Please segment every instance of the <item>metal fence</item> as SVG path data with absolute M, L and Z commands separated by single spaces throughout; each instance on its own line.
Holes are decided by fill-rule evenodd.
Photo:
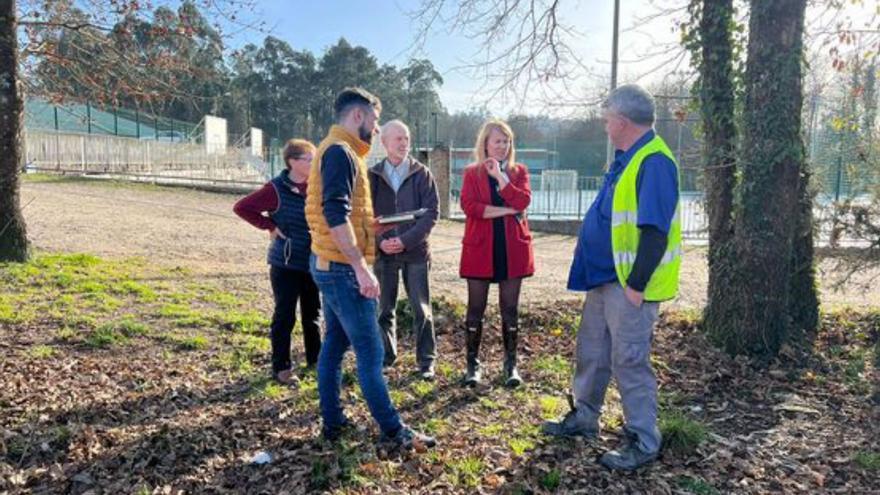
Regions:
M 255 165 L 251 156 L 244 150 L 232 148 L 220 153 L 209 153 L 204 145 L 144 140 L 104 135 L 51 132 L 27 130 L 24 137 L 25 147 L 25 168 L 29 171 L 39 171 L 105 175 L 109 177 L 150 179 L 176 183 L 183 182 L 195 184 L 206 183 L 224 183 L 246 185 L 261 184 L 265 179 L 265 165 Z
M 532 201 L 527 211 L 529 217 L 546 220 L 581 220 L 595 199 L 601 187 L 603 177 L 578 177 L 574 183 L 566 184 L 553 183 L 545 185 L 541 174 L 531 176 Z M 705 240 L 708 236 L 707 232 L 708 222 L 704 206 L 704 194 L 694 187 L 697 183 L 693 169 L 682 170 L 681 212 L 682 232 L 685 238 L 695 240 Z M 460 194 L 463 174 L 458 171 L 452 173 L 450 184 L 450 216 L 454 218 L 464 218 L 460 205 Z

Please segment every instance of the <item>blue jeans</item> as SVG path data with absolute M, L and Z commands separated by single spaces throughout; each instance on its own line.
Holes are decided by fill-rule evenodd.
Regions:
M 372 415 L 383 433 L 393 435 L 403 426 L 396 410 L 391 402 L 382 370 L 384 355 L 384 345 L 376 317 L 377 300 L 364 298 L 360 293 L 354 271 L 349 264 L 330 262 L 328 271 L 316 267 L 316 259 L 314 255 L 310 259 L 311 273 L 322 295 L 325 325 L 325 334 L 317 365 L 318 388 L 320 407 L 325 430 L 340 426 L 345 420 L 340 402 L 341 364 L 348 349 L 352 347 L 356 356 L 358 382 L 365 400 Z

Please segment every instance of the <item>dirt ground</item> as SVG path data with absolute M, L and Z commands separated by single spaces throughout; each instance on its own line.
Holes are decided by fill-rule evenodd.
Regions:
M 285 388 L 269 380 L 268 291 L 264 253 L 266 237 L 233 216 L 231 207 L 237 196 L 148 186 L 29 178 L 21 193 L 32 241 L 40 252 L 27 263 L 0 265 L 0 452 L 0 494 L 377 493 L 462 494 L 483 493 L 648 493 L 652 494 L 880 493 L 880 317 L 876 311 L 826 311 L 812 346 L 784 347 L 777 358 L 767 363 L 726 355 L 710 345 L 690 311 L 664 311 L 657 326 L 651 361 L 659 384 L 658 423 L 665 440 L 660 460 L 634 473 L 616 473 L 598 466 L 595 458 L 618 443 L 624 417 L 616 386 L 609 389 L 598 440 L 557 440 L 540 435 L 541 422 L 561 417 L 569 409 L 565 397 L 572 375 L 580 297 L 563 290 L 574 241 L 571 237 L 535 235 L 539 272 L 525 287 L 519 353 L 524 385 L 512 391 L 501 383 L 502 347 L 497 315 L 490 317 L 482 352 L 486 383 L 474 389 L 461 386 L 465 333 L 459 324 L 464 305 L 437 298 L 438 363 L 435 382 L 416 380 L 412 338 L 401 336 L 401 362 L 386 370 L 390 394 L 407 424 L 436 436 L 440 446 L 429 452 L 387 456 L 372 445 L 378 434 L 358 387 L 353 355 L 344 364 L 341 397 L 353 426 L 338 442 L 321 442 L 315 371 L 296 365 L 297 385 Z M 456 276 L 461 224 L 443 222 L 435 235 L 434 293 L 461 299 L 464 285 Z M 675 305 L 701 306 L 706 278 L 702 248 L 687 250 L 684 294 Z M 877 302 L 877 293 L 824 293 L 825 304 Z M 299 332 L 294 338 L 294 363 L 304 363 Z
M 81 180 L 47 181 L 26 180 L 22 187 L 22 202 L 30 239 L 37 249 L 49 251 L 84 252 L 113 257 L 139 256 L 162 266 L 182 266 L 205 278 L 225 279 L 237 286 L 248 286 L 269 292 L 265 261 L 267 236 L 239 219 L 232 212 L 232 206 L 240 195 L 151 186 Z M 522 297 L 525 303 L 580 299 L 581 295 L 566 290 L 565 285 L 576 239 L 571 236 L 535 233 L 537 273 L 524 284 Z M 434 293 L 462 300 L 465 296 L 464 283 L 457 275 L 463 224 L 452 221 L 441 221 L 432 235 L 434 258 L 432 277 Z M 863 306 L 880 301 L 880 284 L 875 283 L 878 273 L 861 273 L 843 290 L 831 290 L 834 262 L 824 259 L 820 266 L 820 280 L 823 304 L 827 306 Z M 680 297 L 668 306 L 699 309 L 705 304 L 707 277 L 705 247 L 692 246 L 685 249 Z

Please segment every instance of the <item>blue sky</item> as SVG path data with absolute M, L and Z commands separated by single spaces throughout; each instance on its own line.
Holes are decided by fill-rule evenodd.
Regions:
M 418 0 L 376 0 L 371 2 L 346 0 L 320 1 L 297 1 L 263 0 L 252 18 L 264 20 L 273 35 L 285 40 L 295 49 L 307 49 L 318 55 L 343 36 L 353 44 L 366 47 L 381 62 L 403 67 L 411 55 L 416 29 L 406 12 L 418 6 Z M 484 102 L 480 88 L 483 81 L 464 71 L 454 69 L 472 60 L 477 50 L 476 42 L 456 33 L 447 33 L 445 25 L 437 25 L 419 56 L 428 57 L 444 77 L 445 82 L 440 91 L 441 99 L 450 111 L 464 110 Z M 612 0 L 570 0 L 563 3 L 562 22 L 576 26 L 580 33 L 576 40 L 581 60 L 599 74 L 610 73 L 611 32 L 613 5 Z M 635 31 L 631 29 L 640 17 L 653 9 L 649 0 L 622 0 L 620 57 L 624 62 L 620 67 L 621 80 L 634 77 L 643 63 L 626 62 L 643 53 L 660 40 L 667 41 L 675 39 L 670 23 L 643 26 Z M 242 33 L 230 40 L 230 45 L 242 45 L 247 42 L 261 43 L 266 33 L 251 31 Z M 502 114 L 516 108 L 522 108 L 522 103 L 508 99 L 490 102 L 489 106 L 494 113 Z M 582 80 L 575 83 L 586 87 L 598 86 L 600 81 Z M 526 110 L 539 111 L 538 105 L 526 105 Z

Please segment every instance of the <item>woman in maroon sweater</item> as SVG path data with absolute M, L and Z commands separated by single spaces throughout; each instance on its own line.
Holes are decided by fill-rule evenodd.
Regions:
M 467 358 L 466 385 L 476 385 L 481 379 L 479 351 L 490 283 L 498 283 L 503 339 L 505 354 L 504 365 L 505 385 L 514 387 L 523 383 L 516 366 L 518 331 L 518 305 L 522 279 L 534 273 L 534 259 L 530 233 L 525 213 L 531 199 L 528 170 L 524 164 L 515 163 L 514 136 L 509 126 L 501 120 L 490 120 L 484 124 L 479 133 L 474 150 L 476 162 L 465 168 L 460 203 L 466 219 L 460 265 L 460 276 L 468 280 L 468 305 L 466 319 L 467 334 L 466 339 Z
M 281 383 L 289 383 L 293 380 L 291 354 L 291 334 L 296 321 L 295 310 L 299 300 L 307 367 L 316 365 L 321 345 L 320 328 L 320 302 L 318 289 L 313 280 L 308 268 L 311 239 L 304 212 L 308 176 L 315 151 L 314 145 L 306 140 L 294 139 L 288 142 L 283 152 L 283 157 L 287 168 L 260 189 L 238 201 L 234 207 L 234 213 L 258 228 L 270 232 L 270 242 L 267 259 L 270 269 L 270 278 L 275 304 L 270 333 L 272 352 L 272 376 Z

